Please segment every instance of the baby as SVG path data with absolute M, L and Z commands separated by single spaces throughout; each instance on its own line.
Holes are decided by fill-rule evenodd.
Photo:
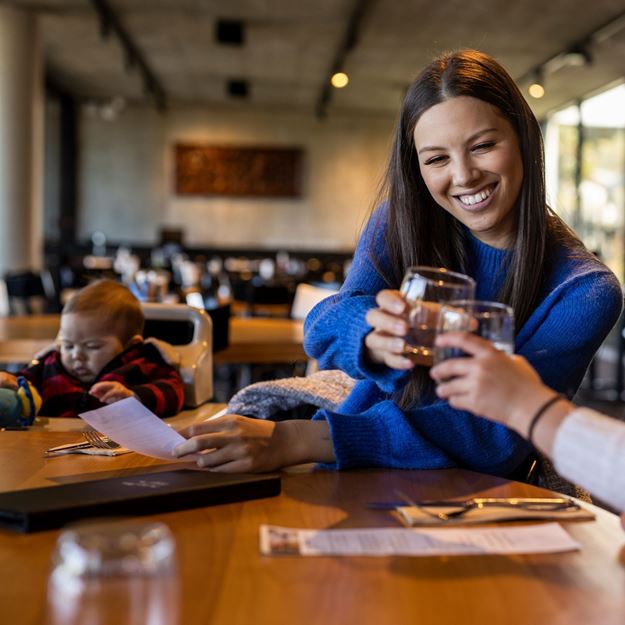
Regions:
M 59 334 L 55 348 L 43 354 L 18 374 L 26 379 L 42 398 L 40 414 L 50 417 L 77 417 L 79 413 L 134 396 L 161 418 L 176 415 L 183 405 L 183 384 L 179 374 L 165 359 L 160 350 L 154 343 L 143 341 L 144 316 L 140 303 L 125 286 L 111 280 L 99 280 L 76 292 L 67 302 L 62 311 Z M 17 389 L 17 377 L 0 371 L 0 388 Z

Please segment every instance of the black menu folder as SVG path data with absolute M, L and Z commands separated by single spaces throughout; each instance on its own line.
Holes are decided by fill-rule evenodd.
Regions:
M 22 532 L 30 532 L 60 527 L 68 522 L 87 517 L 143 515 L 160 513 L 278 495 L 281 487 L 279 474 L 224 474 L 184 469 L 158 473 L 134 474 L 128 476 L 67 484 L 54 487 L 39 488 L 0 493 L 0 525 L 10 527 Z

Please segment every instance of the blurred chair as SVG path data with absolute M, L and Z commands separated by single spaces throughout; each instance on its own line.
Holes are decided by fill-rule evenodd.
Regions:
M 4 278 L 9 305 L 9 315 L 28 315 L 38 313 L 52 313 L 60 311 L 60 301 L 58 292 L 50 271 L 44 270 L 39 272 L 29 271 L 7 273 Z
M 206 307 L 204 298 L 201 292 L 197 291 L 190 291 L 184 296 L 187 305 L 205 311 L 211 317 L 213 329 L 212 333 L 213 339 L 213 353 L 227 348 L 229 344 L 229 331 L 231 311 L 230 304 L 224 304 L 213 307 Z
M 212 331 L 213 327 L 211 319 L 205 311 L 181 304 L 142 303 L 145 319 L 144 338 L 151 337 L 165 341 L 173 346 L 180 358 L 179 371 L 184 383 L 185 407 L 196 407 L 209 400 L 213 395 L 213 373 L 212 348 L 213 342 Z
M 304 320 L 312 308 L 321 301 L 339 292 L 334 289 L 329 289 L 315 286 L 305 283 L 301 283 L 297 285 L 291 308 L 290 316 L 294 319 Z
M 0 279 L 0 317 L 4 317 L 9 316 L 10 312 L 9 298 L 5 280 Z
M 211 308 L 206 309 L 206 312 L 210 317 L 212 321 L 213 331 L 213 353 L 219 351 L 226 349 L 229 345 L 229 328 L 230 324 L 231 308 L 229 304 L 226 304 Z
M 312 308 L 321 301 L 337 293 L 339 291 L 314 286 L 306 283 L 299 283 L 296 288 L 290 314 L 291 318 L 300 320 L 304 320 Z M 308 376 L 318 371 L 318 365 L 316 359 L 309 359 L 306 364 L 305 375 Z
M 244 316 L 267 316 L 288 317 L 292 303 L 294 292 L 291 283 L 270 282 L 265 284 L 258 276 L 251 280 L 235 282 L 232 283 L 234 299 L 243 310 Z

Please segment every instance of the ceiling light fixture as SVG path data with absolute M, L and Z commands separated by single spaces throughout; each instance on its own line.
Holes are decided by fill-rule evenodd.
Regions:
M 338 73 L 342 73 L 345 66 L 348 53 L 357 45 L 361 27 L 371 5 L 371 0 L 355 0 L 353 9 L 350 16 L 344 36 L 337 50 L 328 74 L 323 83 L 322 90 L 316 106 L 317 118 L 325 118 L 328 106 L 332 97 L 332 77 Z
M 587 67 L 593 63 L 593 46 L 599 46 L 619 32 L 625 29 L 625 12 L 622 12 L 601 26 L 575 42 L 565 50 L 554 55 L 545 60 L 516 80 L 517 84 L 528 85 L 528 91 L 533 98 L 542 98 L 545 94 L 545 81 L 548 76 L 564 68 Z
M 538 68 L 534 73 L 534 78 L 528 88 L 528 92 L 531 97 L 535 99 L 539 99 L 543 97 L 545 93 L 543 74 L 542 69 Z
M 163 113 L 167 108 L 167 95 L 162 85 L 148 64 L 143 55 L 126 29 L 115 11 L 111 7 L 107 0 L 90 0 L 100 20 L 100 28 L 101 36 L 105 39 L 113 32 L 117 38 L 122 48 L 124 56 L 124 64 L 127 69 L 138 68 L 142 78 L 144 91 L 152 97 L 158 110 Z
M 528 88 L 529 95 L 535 99 L 539 99 L 543 97 L 545 93 L 544 86 L 537 82 L 531 84 Z
M 342 72 L 335 72 L 331 77 L 330 81 L 333 87 L 340 89 L 345 87 L 349 82 L 349 77 L 346 73 Z

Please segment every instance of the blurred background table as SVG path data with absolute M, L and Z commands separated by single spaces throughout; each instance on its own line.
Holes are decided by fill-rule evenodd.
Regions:
M 219 364 L 242 363 L 279 363 L 305 361 L 307 357 L 303 348 L 303 322 L 297 319 L 250 317 L 230 317 L 229 344 L 227 348 L 214 354 L 214 363 Z M 33 355 L 50 344 L 57 334 L 59 325 L 59 315 L 32 315 L 26 316 L 0 318 L 0 363 L 28 363 Z

